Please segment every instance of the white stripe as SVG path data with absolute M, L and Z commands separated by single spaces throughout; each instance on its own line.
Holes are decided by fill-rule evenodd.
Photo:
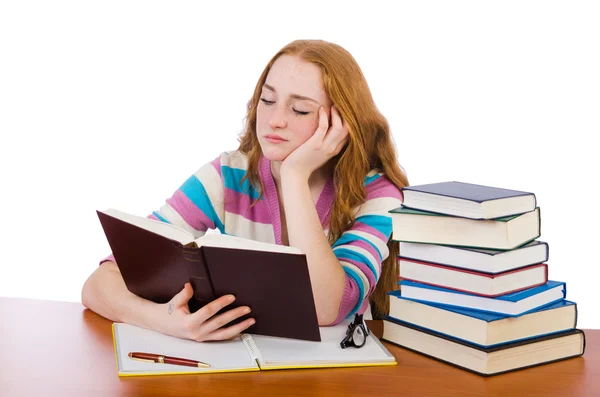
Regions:
M 354 270 L 354 272 L 358 275 L 362 282 L 363 286 L 364 295 L 362 296 L 361 297 L 359 301 L 363 300 L 370 290 L 370 286 L 369 282 L 367 278 L 361 270 L 353 264 L 340 260 L 340 264 L 344 267 Z
M 221 165 L 230 167 L 235 168 L 247 170 L 248 168 L 248 158 L 239 151 L 235 150 L 236 151 L 222 152 L 220 159 Z
M 355 230 L 349 230 L 344 233 L 345 234 L 347 233 L 359 236 L 367 240 L 377 247 L 384 260 L 389 254 L 389 250 L 387 244 L 378 238 L 366 232 Z
M 229 212 L 225 212 L 225 233 L 262 242 L 274 244 L 276 243 L 275 239 L 273 226 L 270 224 L 264 224 L 251 221 L 240 215 Z
M 212 164 L 208 163 L 203 166 L 194 174 L 200 181 L 204 187 L 207 193 L 215 212 L 222 224 L 223 222 L 225 212 L 224 209 L 224 188 L 222 180 L 218 172 Z
M 334 252 L 339 249 L 344 248 L 349 250 L 354 251 L 362 255 L 374 266 L 370 266 L 375 270 L 375 279 L 378 280 L 380 272 L 378 268 L 379 266 L 379 262 L 369 252 L 362 248 L 347 244 L 343 244 L 333 249 Z M 365 266 L 369 267 L 368 265 Z
M 203 236 L 205 233 L 194 228 L 189 225 L 181 216 L 176 210 L 167 203 L 165 203 L 158 212 L 160 216 L 166 219 L 172 224 L 180 227 L 191 233 L 196 238 Z
M 355 210 L 356 217 L 367 215 L 379 215 L 390 216 L 388 212 L 401 206 L 402 202 L 400 199 L 388 197 L 381 197 L 368 200 L 360 206 Z

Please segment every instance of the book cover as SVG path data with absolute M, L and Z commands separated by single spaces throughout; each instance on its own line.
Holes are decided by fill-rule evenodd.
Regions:
M 574 329 L 526 340 L 489 347 L 484 347 L 469 343 L 465 341 L 443 335 L 406 323 L 385 319 L 383 340 L 410 350 L 483 376 L 490 376 L 558 361 L 583 355 L 585 351 L 585 335 L 582 330 Z
M 537 337 L 576 328 L 577 322 L 577 306 L 574 302 L 566 301 L 561 301 L 541 307 L 521 316 L 514 317 L 471 310 L 449 307 L 442 307 L 423 302 L 419 302 L 403 298 L 400 294 L 391 294 L 389 317 L 399 321 L 408 323 L 431 330 L 433 332 L 449 336 L 482 346 L 488 347 Z
M 241 306 L 250 306 L 251 313 L 236 320 L 241 321 L 251 316 L 256 320 L 255 324 L 248 328 L 248 332 L 265 335 L 319 341 L 320 337 L 315 305 L 311 285 L 306 256 L 299 253 L 272 252 L 247 248 L 254 246 L 252 241 L 244 248 L 242 239 L 224 235 L 210 236 L 222 245 L 232 245 L 236 248 L 209 245 L 197 247 L 195 242 L 184 245 L 180 242 L 102 212 L 97 211 L 99 218 L 126 285 L 131 292 L 143 298 L 159 303 L 166 303 L 181 290 L 186 282 L 190 282 L 194 290 L 194 296 L 189 302 L 190 311 L 194 312 L 211 301 L 223 295 L 232 294 L 236 296 L 236 301 L 223 310 L 228 310 Z M 174 226 L 139 217 L 136 222 L 149 223 L 153 226 Z
M 392 237 L 393 241 L 446 245 L 501 250 L 510 250 L 537 239 L 541 234 L 541 220 L 539 207 L 530 212 L 491 220 L 475 220 L 400 207 L 389 211 L 392 222 Z
M 536 208 L 536 198 L 534 193 L 454 181 L 411 186 L 403 188 L 404 199 L 403 206 L 410 208 L 475 219 L 489 219 L 529 212 Z
M 402 297 L 439 306 L 444 308 L 449 306 L 468 309 L 477 310 L 511 316 L 519 316 L 546 305 L 566 299 L 566 283 L 549 280 L 546 284 L 521 291 L 490 298 L 453 290 L 410 281 L 404 280 L 400 282 Z
M 400 242 L 398 259 L 406 259 L 420 261 L 449 266 L 491 274 L 495 274 L 549 261 L 549 248 L 548 243 L 539 240 L 535 240 L 510 250 L 497 250 L 423 243 Z
M 402 259 L 398 260 L 400 272 L 399 276 L 404 280 L 417 282 L 430 285 L 487 297 L 494 297 L 531 288 L 545 284 L 548 280 L 548 264 L 538 264 L 495 274 L 491 274 L 408 259 Z

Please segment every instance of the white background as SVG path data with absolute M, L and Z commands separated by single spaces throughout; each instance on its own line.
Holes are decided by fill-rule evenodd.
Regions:
M 3 2 L 0 6 L 0 41 L 1 227 L 0 295 L 79 302 L 83 282 L 109 250 L 94 210 L 114 207 L 144 216 L 158 208 L 191 173 L 224 150 L 236 149 L 246 104 L 262 70 L 274 52 L 296 38 L 318 38 L 338 43 L 351 52 L 361 66 L 377 104 L 390 123 L 400 159 L 412 185 L 453 180 L 535 192 L 542 215 L 542 240 L 550 243 L 549 278 L 568 282 L 568 298 L 579 303 L 579 327 L 600 328 L 598 301 L 597 205 L 598 137 L 600 130 L 600 7 L 598 2 L 562 1 L 442 1 L 394 2 L 393 9 L 385 2 L 260 2 L 166 2 L 102 1 Z

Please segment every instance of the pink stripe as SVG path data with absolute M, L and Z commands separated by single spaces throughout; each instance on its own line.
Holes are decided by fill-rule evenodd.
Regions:
M 356 222 L 354 226 L 350 230 L 364 232 L 372 235 L 378 238 L 383 242 L 387 244 L 388 238 L 387 236 L 382 233 L 377 229 L 372 227 L 367 224 L 360 222 Z
M 346 262 L 352 264 L 358 268 L 358 270 L 362 272 L 366 277 L 369 285 L 369 289 L 366 293 L 367 296 L 371 294 L 375 287 L 376 283 L 375 276 L 370 269 L 365 263 L 356 261 L 351 259 L 343 258 L 342 257 L 341 261 Z
M 116 263 L 116 261 L 113 254 L 112 253 L 100 261 L 99 265 L 101 265 L 105 262 L 107 261 L 111 261 L 115 263 Z
M 365 241 L 361 240 L 356 240 L 349 243 L 341 245 L 338 247 L 343 247 L 351 250 L 353 246 L 362 248 L 371 254 L 376 261 L 378 261 L 379 266 L 380 264 L 382 254 L 377 251 L 372 245 Z
M 325 227 L 329 225 L 331 213 L 332 205 L 334 201 L 335 195 L 335 188 L 333 180 L 333 175 L 331 175 L 326 182 L 318 200 L 317 199 L 316 207 L 319 218 L 322 226 Z
M 237 214 L 251 221 L 264 224 L 270 224 L 272 220 L 270 210 L 265 199 L 259 201 L 253 208 L 249 208 L 254 200 L 246 194 L 242 193 L 226 188 L 225 189 L 225 211 L 230 213 Z
M 222 179 L 221 171 L 221 167 L 220 156 L 214 160 L 210 162 L 217 172 L 221 178 Z
M 147 218 L 159 221 L 161 220 L 153 214 L 150 214 Z
M 356 305 L 360 297 L 360 291 L 355 281 L 346 275 L 345 284 L 344 290 L 338 314 L 338 316 L 332 325 L 338 324 L 346 318 L 351 311 Z
M 386 177 L 382 176 L 366 186 L 367 196 L 367 200 L 376 198 L 385 197 L 396 198 L 402 200 L 403 198 L 402 192 Z
M 193 228 L 199 231 L 205 231 L 210 228 L 213 229 L 216 227 L 214 223 L 179 189 L 166 201 L 182 218 L 185 222 Z

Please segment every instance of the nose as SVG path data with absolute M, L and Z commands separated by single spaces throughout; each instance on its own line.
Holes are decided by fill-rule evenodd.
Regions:
M 269 126 L 273 129 L 284 128 L 287 126 L 287 122 L 285 114 L 285 109 L 281 109 L 280 107 L 276 106 L 275 106 L 269 118 Z

